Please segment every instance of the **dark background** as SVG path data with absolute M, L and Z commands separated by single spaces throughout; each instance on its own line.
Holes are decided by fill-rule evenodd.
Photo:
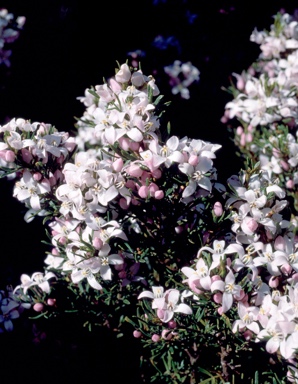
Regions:
M 154 74 L 159 87 L 166 100 L 173 100 L 166 115 L 172 126 L 172 134 L 206 140 L 223 145 L 214 163 L 222 180 L 239 170 L 240 164 L 225 126 L 220 121 L 226 103 L 231 97 L 220 88 L 229 86 L 229 78 L 233 72 L 239 73 L 255 61 L 260 52 L 259 46 L 248 40 L 255 26 L 258 30 L 268 29 L 273 22 L 273 16 L 282 8 L 291 15 L 298 6 L 298 1 L 270 1 L 260 7 L 261 2 L 237 0 L 231 1 L 167 0 L 135 0 L 117 3 L 112 1 L 48 0 L 39 1 L 12 0 L 0 2 L 0 7 L 5 8 L 16 16 L 26 16 L 26 22 L 18 40 L 12 44 L 11 67 L 0 66 L 0 126 L 15 116 L 54 125 L 61 131 L 70 131 L 74 129 L 75 118 L 83 115 L 84 107 L 77 99 L 91 85 L 102 84 L 103 79 L 113 75 L 117 60 L 122 64 L 127 58 L 128 52 L 140 49 L 146 53 L 141 61 L 143 72 L 147 75 Z M 17 328 L 14 334 L 0 335 L 2 364 L 15 371 L 9 380 L 13 383 L 25 376 L 46 381 L 83 383 L 85 379 L 98 378 L 99 383 L 108 384 L 123 380 L 130 384 L 137 383 L 138 358 L 130 353 L 135 342 L 129 337 L 123 342 L 122 349 L 107 338 L 104 343 L 84 333 L 79 334 L 75 324 L 69 324 L 67 333 L 65 323 L 59 327 L 56 323 L 55 329 L 47 330 L 47 341 L 38 348 L 32 345 L 31 334 Z M 1 250 L 0 255 L 0 289 L 8 284 L 17 285 L 21 273 L 31 274 L 42 269 L 46 248 L 40 241 L 45 238 L 44 228 L 38 220 L 28 224 L 23 222 L 24 207 L 12 198 L 12 183 L 5 180 L 0 180 L 0 202 L 1 206 L 0 227 Z M 163 70 L 164 65 L 172 64 L 175 59 L 192 62 L 200 71 L 200 81 L 190 87 L 191 100 L 184 100 L 172 94 Z M 166 38 L 173 36 L 177 44 L 159 50 L 153 43 L 158 34 Z M 61 334 L 65 336 L 61 345 Z

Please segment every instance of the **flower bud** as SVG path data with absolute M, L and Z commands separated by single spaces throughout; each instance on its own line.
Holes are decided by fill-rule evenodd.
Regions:
M 171 319 L 168 323 L 169 328 L 173 329 L 177 327 L 177 325 L 176 321 L 172 320 Z
M 140 146 L 141 145 L 137 142 L 131 141 L 129 145 L 131 150 L 134 151 L 138 151 Z
M 116 172 L 120 172 L 122 170 L 123 166 L 123 162 L 122 158 L 119 158 L 113 162 L 113 168 Z
M 220 217 L 223 213 L 223 208 L 221 203 L 220 202 L 216 202 L 213 207 L 213 211 L 216 217 Z
M 175 231 L 178 235 L 179 234 L 183 232 L 183 226 L 178 226 L 176 228 L 175 226 Z
M 137 178 L 142 176 L 143 172 L 143 170 L 136 164 L 132 164 L 126 169 L 126 173 L 131 176 L 136 177 L 137 177 Z
M 29 164 L 33 158 L 33 157 L 29 150 L 28 150 L 24 148 L 22 148 L 21 151 L 23 161 Z
M 219 307 L 217 310 L 218 314 L 221 315 L 223 314 L 223 307 Z
M 252 331 L 248 330 L 246 330 L 243 334 L 244 337 L 246 341 L 252 340 L 251 339 L 253 335 Z
M 119 278 L 122 279 L 126 278 L 127 274 L 126 271 L 123 270 L 119 272 L 118 275 Z
M 280 268 L 282 273 L 286 276 L 289 276 L 291 273 L 293 269 L 291 265 L 288 263 L 284 263 Z
M 102 248 L 103 244 L 103 242 L 99 237 L 95 237 L 92 242 L 92 243 L 94 247 L 94 248 L 98 250 Z
M 151 338 L 153 342 L 158 342 L 160 340 L 160 336 L 156 334 L 153 334 Z
M 130 80 L 131 76 L 131 73 L 128 65 L 126 63 L 121 65 L 120 69 L 115 76 L 116 81 L 120 83 L 126 83 Z
M 40 181 L 42 178 L 42 174 L 39 172 L 35 172 L 33 175 L 33 179 L 36 181 Z
M 138 193 L 140 197 L 145 199 L 146 198 L 148 197 L 149 188 L 146 186 L 141 186 L 139 189 Z
M 129 208 L 129 204 L 128 204 L 126 199 L 125 198 L 121 198 L 119 201 L 119 206 L 120 204 L 121 209 L 126 210 Z
M 51 252 L 52 254 L 52 255 L 56 256 L 60 255 L 59 249 L 55 248 L 53 248 Z
M 156 169 L 152 171 L 152 176 L 156 179 L 157 179 L 161 178 L 162 174 L 161 170 L 160 169 Z
M 173 336 L 172 332 L 168 329 L 164 329 L 161 334 L 161 337 L 166 340 L 170 340 Z
M 164 311 L 161 309 L 157 309 L 157 316 L 161 319 L 165 318 L 164 317 Z
M 283 169 L 283 170 L 288 171 L 289 169 L 289 165 L 286 161 L 282 160 L 281 159 L 280 164 Z
M 118 139 L 120 146 L 123 150 L 128 151 L 130 148 L 130 144 L 129 139 L 122 137 Z
M 47 304 L 50 306 L 54 306 L 56 303 L 56 299 L 52 298 L 50 298 L 47 300 Z
M 39 312 L 43 311 L 44 307 L 45 306 L 41 303 L 36 303 L 33 305 L 33 309 L 37 312 Z
M 290 179 L 286 181 L 286 187 L 289 189 L 293 189 L 295 184 L 294 185 L 294 181 L 291 179 Z
M 192 166 L 196 166 L 198 163 L 199 159 L 197 155 L 190 155 L 189 160 L 188 158 L 188 163 L 192 165 Z
M 136 330 L 133 331 L 133 335 L 135 338 L 139 338 L 143 335 L 142 334 L 140 331 Z
M 213 299 L 215 303 L 220 304 L 222 303 L 222 293 L 218 292 L 219 293 L 215 293 L 213 296 Z
M 159 190 L 155 192 L 154 195 L 155 199 L 159 200 L 164 198 L 164 192 L 161 190 Z
M 11 150 L 7 150 L 5 153 L 5 160 L 8 162 L 14 162 L 15 158 L 16 157 L 14 152 Z
M 276 276 L 271 276 L 269 280 L 269 281 L 268 285 L 272 288 L 277 288 L 279 284 L 279 278 Z
M 240 126 L 238 126 L 236 130 L 236 133 L 239 137 L 243 132 L 243 128 Z

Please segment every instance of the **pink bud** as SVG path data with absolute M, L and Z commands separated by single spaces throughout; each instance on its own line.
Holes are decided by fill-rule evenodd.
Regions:
M 118 274 L 119 278 L 123 279 L 127 277 L 127 275 L 126 271 L 122 270 L 124 271 L 120 271 Z
M 94 248 L 98 250 L 102 248 L 103 244 L 103 242 L 100 238 L 96 237 L 95 237 L 92 242 L 92 243 L 94 247 Z
M 283 170 L 288 171 L 289 169 L 289 165 L 286 161 L 282 160 L 281 159 L 280 164 L 283 169 Z
M 56 303 L 56 299 L 52 298 L 50 298 L 47 300 L 47 304 L 50 306 L 54 306 Z
M 56 256 L 60 255 L 60 253 L 58 249 L 57 248 L 53 248 L 51 252 L 52 254 L 52 255 Z
M 161 319 L 165 318 L 164 317 L 164 311 L 161 309 L 157 309 L 157 316 Z
M 127 210 L 129 207 L 129 205 L 126 199 L 125 198 L 121 198 L 119 201 L 119 203 L 120 207 L 124 210 Z
M 122 170 L 123 166 L 123 162 L 122 158 L 119 158 L 113 162 L 113 168 L 116 172 L 120 172 Z
M 156 179 L 157 179 L 161 178 L 162 174 L 161 170 L 160 169 L 156 169 L 152 171 L 152 176 Z
M 172 320 L 171 319 L 168 323 L 169 328 L 173 329 L 177 327 L 177 325 L 176 321 Z
M 279 284 L 279 278 L 276 276 L 271 276 L 269 280 L 269 281 L 268 285 L 272 288 L 277 288 Z
M 213 299 L 215 303 L 219 304 L 222 303 L 222 293 L 218 292 L 219 293 L 215 293 L 213 296 Z
M 290 264 L 286 263 L 284 263 L 280 268 L 283 274 L 287 276 L 289 276 L 291 273 L 293 269 Z
M 143 335 L 142 334 L 140 331 L 136 330 L 133 331 L 133 335 L 135 338 L 139 338 Z
M 130 149 L 133 151 L 138 151 L 140 147 L 140 143 L 138 143 L 133 141 L 128 145 L 130 145 Z
M 242 133 L 240 136 L 240 145 L 244 147 L 246 143 L 246 137 L 245 133 Z
M 252 331 L 248 330 L 246 330 L 243 334 L 244 337 L 246 341 L 252 340 L 251 339 L 253 335 Z
M 130 144 L 129 139 L 122 137 L 118 139 L 120 146 L 123 150 L 128 151 L 130 148 Z
M 183 227 L 182 226 L 179 226 L 175 227 L 175 231 L 178 235 L 179 234 L 183 232 Z
M 158 342 L 160 340 L 160 336 L 156 334 L 153 334 L 151 338 L 153 342 Z
M 155 192 L 154 195 L 155 199 L 159 200 L 164 198 L 164 192 L 161 190 L 159 190 Z
M 170 340 L 173 336 L 172 332 L 170 330 L 166 329 L 164 329 L 161 334 L 162 338 L 166 340 Z
M 64 236 L 61 236 L 58 241 L 59 243 L 63 245 L 66 244 L 67 240 L 68 239 Z
M 251 133 L 247 133 L 246 136 L 246 142 L 249 143 L 253 141 L 253 135 Z
M 44 309 L 44 305 L 41 303 L 38 303 L 34 304 L 33 308 L 36 312 L 40 312 Z
M 26 149 L 24 147 L 22 150 L 21 148 L 22 157 L 24 161 L 24 162 L 29 163 L 30 163 L 33 158 L 32 154 Z
M 293 189 L 295 184 L 294 185 L 294 181 L 292 179 L 289 179 L 288 181 L 287 179 L 286 186 L 288 189 Z
M 243 128 L 240 126 L 238 126 L 236 130 L 236 133 L 239 137 L 243 132 Z
M 188 158 L 188 163 L 194 166 L 196 166 L 198 163 L 199 159 L 197 155 L 190 155 L 189 160 Z
M 218 314 L 221 315 L 223 314 L 223 307 L 219 307 L 217 310 Z
M 41 180 L 42 176 L 40 172 L 36 172 L 33 174 L 33 178 L 36 182 L 37 181 Z
M 150 196 L 154 196 L 155 192 L 158 191 L 159 188 L 158 187 L 155 183 L 150 183 L 149 188 L 149 190 Z
M 120 83 L 125 83 L 129 81 L 131 77 L 131 73 L 128 65 L 126 63 L 121 65 L 120 69 L 115 76 L 116 81 Z
M 213 211 L 216 217 L 220 217 L 221 216 L 223 212 L 223 208 L 221 203 L 220 202 L 216 202 L 213 207 Z
M 141 186 L 139 189 L 138 193 L 140 197 L 145 199 L 146 198 L 148 197 L 149 189 L 147 186 Z
M 211 278 L 211 280 L 212 282 L 220 280 L 222 280 L 220 276 L 218 275 L 213 275 Z
M 14 152 L 11 150 L 7 150 L 5 153 L 5 160 L 8 162 L 14 162 L 15 158 L 16 157 Z
M 143 170 L 136 164 L 131 164 L 126 170 L 127 174 L 131 175 L 129 176 L 137 177 L 141 177 L 143 174 Z

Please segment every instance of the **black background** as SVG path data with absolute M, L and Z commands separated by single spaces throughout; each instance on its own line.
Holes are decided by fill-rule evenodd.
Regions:
M 229 85 L 229 78 L 233 72 L 239 73 L 255 61 L 260 52 L 259 47 L 248 40 L 255 26 L 258 30 L 268 29 L 273 22 L 273 17 L 282 7 L 290 14 L 298 7 L 298 1 L 270 1 L 265 3 L 239 0 L 229 1 L 170 0 L 166 1 L 133 0 L 124 2 L 77 0 L 60 1 L 56 0 L 13 0 L 1 2 L 0 6 L 17 16 L 26 16 L 26 22 L 19 39 L 9 46 L 12 50 L 11 68 L 0 67 L 0 125 L 15 117 L 53 124 L 61 131 L 72 131 L 76 118 L 82 115 L 84 107 L 76 98 L 84 95 L 85 88 L 102 83 L 103 77 L 107 78 L 113 75 L 117 60 L 122 64 L 127 58 L 128 52 L 138 49 L 145 51 L 145 56 L 141 61 L 143 72 L 147 75 L 154 73 L 157 83 L 166 100 L 173 100 L 167 112 L 167 119 L 171 122 L 173 134 L 206 140 L 223 145 L 215 162 L 222 180 L 239 170 L 240 165 L 227 131 L 220 121 L 225 103 L 231 99 L 220 87 Z M 70 324 L 66 333 L 64 324 L 54 330 L 48 330 L 48 341 L 39 347 L 33 346 L 29 335 L 17 329 L 13 335 L 0 335 L 0 342 L 3 366 L 14 371 L 9 380 L 13 383 L 24 377 L 34 381 L 83 383 L 87 379 L 95 379 L 102 384 L 109 384 L 121 380 L 130 384 L 137 383 L 138 358 L 130 353 L 135 341 L 128 337 L 123 343 L 122 349 L 115 349 L 111 340 L 99 341 L 84 333 L 80 334 L 74 325 Z M 23 222 L 24 207 L 12 198 L 12 183 L 1 179 L 0 184 L 1 215 L 0 220 L 0 281 L 3 287 L 7 284 L 18 285 L 21 272 L 29 274 L 42 269 L 46 248 L 40 241 L 45 238 L 44 228 L 38 220 L 28 224 Z M 175 59 L 192 62 L 200 71 L 200 81 L 190 88 L 191 99 L 187 101 L 172 95 L 163 71 L 163 66 L 171 64 Z M 162 51 L 153 46 L 153 42 L 157 35 L 177 37 L 180 49 L 174 46 Z M 65 336 L 63 345 L 60 338 L 63 332 Z M 189 15 L 193 15 L 193 22 L 189 23 Z

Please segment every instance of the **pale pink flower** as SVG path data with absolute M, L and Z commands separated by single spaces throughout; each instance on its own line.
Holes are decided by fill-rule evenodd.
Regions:
M 241 293 L 242 287 L 236 284 L 235 283 L 235 277 L 232 271 L 230 270 L 226 276 L 225 281 L 221 280 L 217 280 L 212 283 L 211 286 L 211 291 L 213 292 L 218 290 L 219 291 L 223 292 L 222 301 L 222 309 L 223 313 L 227 312 L 232 306 L 234 301 L 234 298 L 239 299 L 241 298 Z

